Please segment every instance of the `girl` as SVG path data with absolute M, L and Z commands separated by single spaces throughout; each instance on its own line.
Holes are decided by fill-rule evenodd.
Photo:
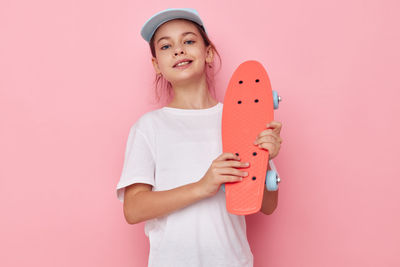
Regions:
M 157 77 L 157 82 L 163 79 L 173 91 L 172 101 L 162 108 L 143 114 L 130 129 L 125 154 L 125 159 L 121 176 L 117 188 L 117 196 L 122 201 L 125 219 L 130 225 L 145 221 L 145 234 L 149 237 L 150 247 L 148 266 L 195 267 L 205 266 L 210 267 L 218 266 L 241 267 L 253 266 L 253 256 L 247 239 L 245 217 L 231 214 L 227 212 L 224 192 L 220 188 L 223 183 L 240 181 L 249 174 L 239 169 L 248 167 L 249 163 L 241 162 L 239 157 L 232 153 L 222 153 L 221 132 L 222 104 L 211 95 L 209 88 L 214 85 L 207 73 L 207 68 L 212 67 L 214 56 L 217 52 L 214 46 L 208 38 L 205 28 L 196 10 L 183 8 L 184 9 L 167 9 L 152 16 L 144 25 L 141 32 L 143 38 L 149 43 L 153 57 L 152 61 Z M 260 133 L 254 143 L 262 149 L 268 149 L 270 153 L 270 165 L 276 170 L 271 160 L 278 154 L 282 140 L 280 137 L 281 123 L 274 121 L 266 126 L 271 128 Z M 271 193 L 265 189 L 261 212 L 271 214 L 277 206 L 277 191 Z

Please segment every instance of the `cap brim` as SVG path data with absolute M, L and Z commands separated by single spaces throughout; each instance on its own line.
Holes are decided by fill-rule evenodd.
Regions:
M 150 42 L 151 38 L 159 26 L 168 21 L 179 18 L 183 19 L 187 19 L 195 22 L 203 27 L 205 32 L 206 30 L 199 16 L 197 11 L 194 9 L 179 9 L 173 8 L 171 9 L 167 9 L 157 13 L 147 20 L 143 26 L 141 30 L 141 36 L 148 42 Z

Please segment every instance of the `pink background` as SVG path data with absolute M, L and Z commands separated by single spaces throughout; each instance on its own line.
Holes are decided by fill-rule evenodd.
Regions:
M 278 207 L 274 214 L 267 216 L 260 213 L 247 217 L 249 239 L 255 258 L 255 267 L 266 266 L 400 266 L 400 235 L 399 180 L 400 168 L 398 152 L 400 147 L 399 106 L 400 32 L 399 1 L 317 1 L 241 1 L 237 6 L 228 1 L 143 1 L 143 5 L 132 1 L 0 1 L 0 211 L 0 266 L 147 266 L 148 242 L 144 234 L 144 224 L 129 225 L 124 221 L 122 205 L 116 197 L 115 188 L 121 173 L 125 146 L 129 128 L 140 115 L 161 105 L 152 105 L 154 72 L 150 60 L 150 50 L 139 34 L 142 25 L 154 12 L 173 7 L 192 7 L 198 10 L 222 57 L 222 70 L 217 76 L 218 101 L 222 101 L 231 74 L 242 61 L 253 59 L 262 62 L 270 76 L 272 86 L 283 98 L 280 109 L 276 111 L 276 120 L 282 121 L 282 148 L 275 162 L 282 178 Z

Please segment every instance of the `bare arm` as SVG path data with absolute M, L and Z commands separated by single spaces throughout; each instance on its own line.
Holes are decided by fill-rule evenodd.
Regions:
M 265 149 L 269 151 L 269 160 L 277 156 L 279 152 L 282 141 L 282 139 L 280 136 L 280 132 L 282 127 L 282 123 L 277 121 L 272 121 L 266 125 L 268 129 L 263 131 L 258 135 L 256 140 L 254 144 L 259 146 L 261 148 Z M 261 210 L 261 212 L 268 215 L 273 213 L 277 206 L 278 202 L 278 191 L 280 190 L 274 191 L 268 191 L 264 185 L 264 192 Z M 272 170 L 271 169 L 268 163 L 268 170 Z
M 273 213 L 277 206 L 278 200 L 278 193 L 279 189 L 275 191 L 268 191 L 265 185 L 264 188 L 264 192 L 261 210 L 261 212 L 267 215 L 269 215 Z M 271 169 L 268 163 L 268 170 L 272 170 Z
M 134 224 L 154 218 L 163 216 L 185 207 L 196 202 L 214 195 L 218 192 L 222 183 L 241 181 L 242 176 L 247 176 L 248 174 L 236 168 L 249 166 L 244 163 L 240 162 L 240 158 L 232 153 L 223 153 L 213 161 L 206 173 L 199 181 L 168 190 L 162 191 L 152 191 L 152 186 L 147 184 L 140 183 L 131 185 L 125 188 L 124 201 L 124 214 L 126 221 L 130 224 Z
M 151 185 L 138 183 L 129 186 L 125 189 L 124 202 L 124 214 L 126 221 L 130 224 L 134 224 L 154 218 L 166 215 L 172 212 L 183 208 L 206 197 L 197 190 L 197 183 L 192 183 L 169 190 L 163 191 L 151 191 L 152 187 Z

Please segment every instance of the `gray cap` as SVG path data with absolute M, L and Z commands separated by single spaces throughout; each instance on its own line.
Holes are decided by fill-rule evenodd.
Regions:
M 150 41 L 157 28 L 167 21 L 180 18 L 190 20 L 195 22 L 201 26 L 204 30 L 207 34 L 207 32 L 200 17 L 198 12 L 194 9 L 190 8 L 169 8 L 171 9 L 166 9 L 157 13 L 147 20 L 142 27 L 141 31 L 141 35 L 147 42 L 151 42 Z

